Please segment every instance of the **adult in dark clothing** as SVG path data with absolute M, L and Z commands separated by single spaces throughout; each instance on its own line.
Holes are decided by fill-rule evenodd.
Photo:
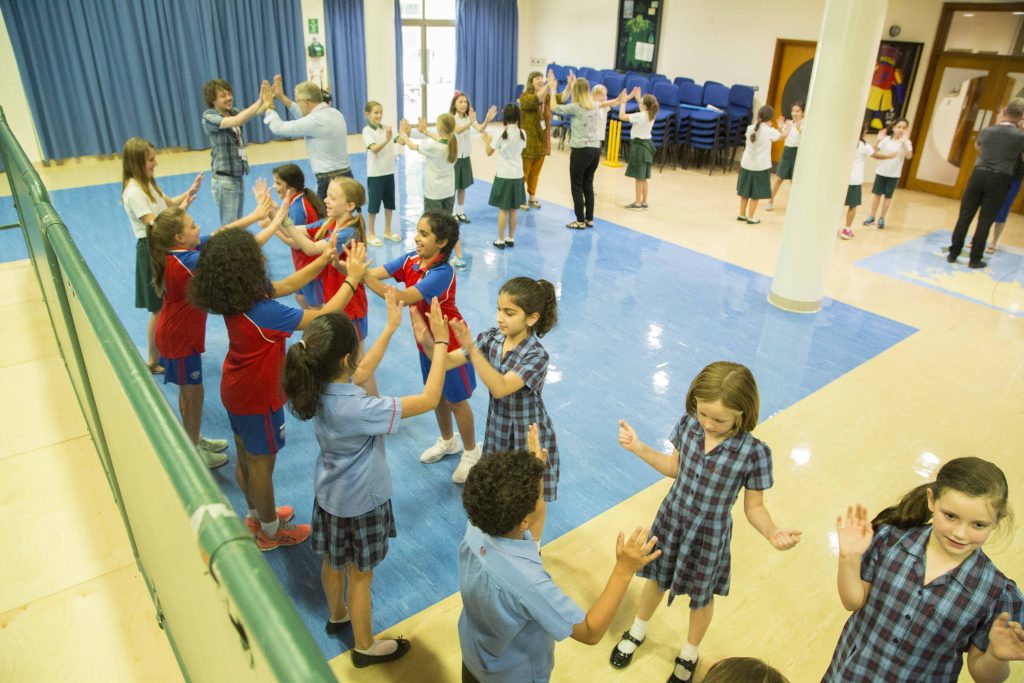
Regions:
M 999 114 L 996 124 L 980 131 L 976 144 L 978 154 L 975 166 L 963 196 L 958 220 L 954 230 L 947 260 L 951 263 L 955 262 L 963 249 L 967 233 L 975 214 L 979 213 L 978 224 L 973 237 L 968 266 L 972 268 L 984 268 L 987 264 L 982 258 L 990 228 L 1006 197 L 1016 165 L 1024 153 L 1024 132 L 1017 126 L 1024 115 L 1024 99 L 1019 98 L 1010 101 Z

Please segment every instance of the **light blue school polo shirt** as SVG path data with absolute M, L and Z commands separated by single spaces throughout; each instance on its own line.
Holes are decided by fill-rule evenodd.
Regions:
M 570 637 L 574 624 L 584 621 L 585 613 L 555 585 L 550 575 L 544 570 L 537 546 L 527 531 L 521 541 L 486 534 L 471 524 L 467 524 L 467 530 L 460 547 L 460 586 L 463 608 L 459 621 L 459 632 L 463 662 L 473 675 L 483 683 L 548 682 L 554 665 L 554 642 Z
M 332 383 L 325 386 L 320 398 L 320 408 L 314 420 L 315 433 L 321 449 L 314 476 L 316 499 L 321 508 L 338 517 L 358 517 L 387 502 L 391 498 L 392 486 L 386 459 L 383 435 L 396 433 L 401 419 L 402 410 L 400 398 L 368 396 L 361 387 L 350 383 Z

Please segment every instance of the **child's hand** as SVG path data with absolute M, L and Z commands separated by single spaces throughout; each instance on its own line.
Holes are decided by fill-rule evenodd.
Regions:
M 635 431 L 625 420 L 619 420 L 619 433 L 618 437 L 619 445 L 633 453 L 637 453 L 641 444 Z
M 194 195 L 198 192 L 204 178 L 204 173 L 199 173 L 194 180 L 189 189 L 188 192 Z
M 537 423 L 531 423 L 528 429 L 527 450 L 543 463 L 547 464 L 548 450 L 540 447 L 539 434 L 539 429 Z
M 438 299 L 434 297 L 431 302 L 431 306 L 428 323 L 430 331 L 435 341 L 448 341 L 449 319 L 443 314 Z
M 497 113 L 497 109 L 495 105 L 492 105 L 487 111 L 485 117 L 484 124 L 491 122 L 496 117 Z
M 471 105 L 467 111 L 467 116 L 471 121 L 475 121 L 477 120 L 477 116 L 475 110 Z
M 786 123 L 786 120 L 784 116 L 780 115 L 776 120 L 776 127 L 780 129 L 784 127 Z
M 276 213 L 272 219 L 282 225 L 288 213 L 289 208 L 293 199 L 296 195 L 295 190 L 289 189 L 280 205 L 276 206 Z M 275 205 L 269 191 L 264 194 L 261 207 L 268 216 L 274 211 Z
M 346 258 L 347 275 L 355 279 L 356 282 L 361 282 L 369 266 L 369 262 L 366 257 L 366 244 L 353 240 L 343 248 Z M 334 245 L 330 250 L 331 254 L 336 253 L 336 235 Z
M 387 140 L 391 140 L 393 137 L 393 131 L 392 127 L 388 126 L 386 129 L 386 134 L 385 136 Z
M 553 69 L 549 69 L 547 73 L 547 79 L 548 83 L 556 81 L 556 78 Z
M 618 101 L 623 102 L 628 101 L 630 95 L 627 90 L 623 88 L 620 93 L 618 97 Z
M 802 532 L 795 530 L 788 530 L 778 529 L 768 536 L 769 541 L 777 550 L 789 550 L 799 543 L 801 539 Z
M 627 540 L 624 540 L 624 533 L 619 531 L 616 544 L 616 569 L 631 576 L 640 569 L 661 556 L 661 550 L 653 550 L 658 540 L 657 537 L 649 537 L 650 529 L 644 529 L 637 527 Z
M 849 506 L 846 513 L 845 524 L 842 516 L 837 517 L 837 529 L 840 557 L 846 558 L 862 556 L 869 548 L 873 535 L 873 529 L 867 517 L 867 510 L 861 504 L 854 506 Z
M 274 77 L 272 90 L 275 97 L 283 99 L 284 95 L 283 80 L 281 74 L 276 74 Z
M 1009 612 L 1003 612 L 995 619 L 989 632 L 989 649 L 985 652 L 990 652 L 997 659 L 1003 661 L 1019 661 L 1024 660 L 1024 629 L 1019 622 L 1010 621 L 1010 616 Z
M 415 338 L 422 348 L 427 349 L 431 348 L 434 342 L 434 338 L 429 329 L 427 323 L 422 314 L 416 306 L 409 307 L 411 323 Z
M 398 299 L 395 288 L 388 285 L 385 289 L 385 301 L 387 309 L 387 318 L 386 327 L 392 330 L 395 330 L 401 325 L 403 302 Z
M 421 133 L 426 134 L 428 130 L 427 120 L 422 116 L 418 118 L 417 128 Z
M 273 108 L 274 102 L 274 93 L 268 80 L 262 80 L 259 93 L 259 102 L 267 109 Z
M 631 97 L 639 101 L 642 97 L 642 92 L 640 86 L 635 86 L 630 94 Z
M 470 350 L 474 344 L 474 340 L 471 332 L 464 320 L 458 319 L 454 319 L 449 323 L 450 328 L 461 348 L 466 350 Z
M 411 133 L 411 125 L 407 119 L 404 118 L 399 121 L 399 131 L 401 136 L 406 137 Z

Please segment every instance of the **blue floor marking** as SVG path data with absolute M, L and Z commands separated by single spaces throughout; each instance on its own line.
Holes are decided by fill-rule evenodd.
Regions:
M 628 419 L 648 443 L 661 444 L 679 418 L 690 379 L 705 364 L 722 358 L 741 362 L 752 368 L 760 386 L 763 420 L 807 396 L 914 333 L 914 328 L 830 299 L 816 315 L 788 314 L 766 303 L 770 278 L 599 219 L 594 230 L 576 231 L 562 227 L 573 217 L 570 209 L 546 202 L 543 209 L 521 213 L 515 248 L 498 251 L 489 244 L 496 238 L 497 210 L 486 205 L 490 184 L 479 181 L 469 189 L 466 212 L 474 222 L 462 229 L 469 269 L 458 274 L 458 304 L 475 334 L 493 324 L 497 293 L 503 281 L 518 275 L 548 278 L 560 291 L 559 324 L 542 340 L 552 359 L 544 397 L 558 434 L 563 467 L 558 500 L 550 506 L 545 541 L 558 537 L 654 483 L 660 475 L 617 445 L 617 419 Z M 458 459 L 452 456 L 435 465 L 421 465 L 417 456 L 439 434 L 432 415 L 408 419 L 387 443 L 398 535 L 374 579 L 374 628 L 377 633 L 458 591 L 457 548 L 466 524 L 457 487 L 449 479 Z M 119 200 L 119 183 L 52 192 L 55 205 L 70 228 L 86 260 L 138 347 L 144 352 L 147 313 L 134 308 L 134 239 Z M 352 646 L 350 630 L 341 641 L 323 634 L 326 613 L 319 577 L 320 560 L 307 544 L 265 555 L 328 659 Z M 287 415 L 287 445 L 278 458 L 275 482 L 278 502 L 295 505 L 299 522 L 308 522 L 313 505 L 312 477 L 318 450 L 312 428 Z M 203 433 L 228 438 L 231 432 L 217 391 L 227 340 L 223 322 L 210 316 L 204 368 L 207 388 Z M 407 326 L 396 334 L 376 377 L 384 394 L 418 394 L 422 385 L 411 334 Z M 399 159 L 398 185 L 403 229 L 411 231 L 420 210 L 420 159 Z M 208 178 L 190 212 L 207 233 L 217 226 Z M 287 249 L 275 239 L 266 250 L 273 276 L 282 278 L 294 269 Z M 246 510 L 229 465 L 212 473 L 240 515 Z M 478 439 L 483 437 L 488 394 L 481 384 L 472 399 Z M 185 190 L 194 175 L 159 177 L 160 185 L 169 196 Z M 384 315 L 382 301 L 370 295 L 370 338 L 379 332 Z M 370 250 L 378 264 L 411 249 L 411 242 Z M 365 154 L 351 156 L 355 177 L 365 179 Z M 623 529 L 651 522 L 655 509 L 642 518 L 621 521 Z M 272 164 L 255 167 L 249 180 L 268 175 Z M 172 386 L 165 394 L 175 407 L 178 395 Z M 407 197 L 405 186 L 416 187 L 416 197 Z M 552 175 L 545 182 L 564 182 Z

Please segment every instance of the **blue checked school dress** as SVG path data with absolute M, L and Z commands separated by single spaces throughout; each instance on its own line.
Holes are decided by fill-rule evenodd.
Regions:
M 992 623 L 1000 612 L 1009 612 L 1013 621 L 1023 618 L 1024 598 L 1015 583 L 999 572 L 981 549 L 977 550 L 958 567 L 924 584 L 926 547 L 932 526 L 904 528 L 881 526 L 861 562 L 861 579 L 871 585 L 865 605 L 850 616 L 843 630 L 823 683 L 861 683 L 890 682 L 937 683 L 957 680 L 963 663 L 963 656 L 971 643 L 983 651 L 987 650 Z
M 559 475 L 559 460 L 555 431 L 541 396 L 547 372 L 549 356 L 535 335 L 531 334 L 515 348 L 502 357 L 502 348 L 506 337 L 496 327 L 478 334 L 476 344 L 491 364 L 503 375 L 510 371 L 514 372 L 524 380 L 524 387 L 500 400 L 490 395 L 483 451 L 485 455 L 499 451 L 526 450 L 529 425 L 537 422 L 541 447 L 548 450 L 547 466 L 543 479 L 543 497 L 545 501 L 556 501 Z
M 699 609 L 711 603 L 714 595 L 729 595 L 731 563 L 732 510 L 741 488 L 764 491 L 773 485 L 771 452 L 768 446 L 746 432 L 728 438 L 708 454 L 704 453 L 704 430 L 695 418 L 684 415 L 669 438 L 679 455 L 679 468 L 671 489 L 661 505 L 652 526 L 651 535 L 656 536 L 663 555 L 637 572 L 639 576 L 656 581 L 661 589 L 669 591 L 669 605 L 677 594 L 690 595 L 690 609 Z

